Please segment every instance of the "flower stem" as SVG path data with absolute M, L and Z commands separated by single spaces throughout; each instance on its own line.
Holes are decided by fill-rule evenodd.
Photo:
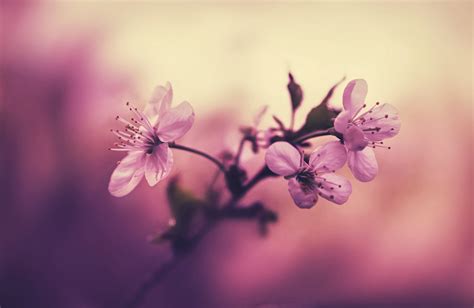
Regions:
M 328 128 L 330 129 L 316 131 L 314 132 L 309 133 L 296 138 L 297 139 L 292 140 L 293 143 L 297 144 L 313 138 L 318 137 L 329 135 L 332 135 L 337 137 L 341 139 L 343 137 L 333 128 Z
M 268 177 L 276 175 L 265 165 L 243 186 L 243 188 L 238 194 L 234 195 L 228 203 L 226 207 L 232 207 L 236 205 L 240 199 L 244 197 L 247 193 L 249 191 L 257 184 L 264 179 Z
M 292 108 L 291 118 L 290 123 L 289 130 L 292 131 L 293 131 L 294 127 L 295 117 L 295 110 Z
M 215 164 L 222 172 L 226 172 L 224 165 L 216 158 L 206 153 L 196 149 L 181 145 L 174 143 L 169 143 L 169 147 L 185 151 L 190 152 L 203 157 L 209 160 Z
M 244 144 L 248 140 L 244 137 L 243 137 L 240 142 L 239 145 L 235 158 L 234 163 L 237 167 L 239 165 L 240 161 L 240 157 L 242 153 Z
M 276 217 L 274 212 L 266 209 L 259 204 L 248 207 L 236 207 L 239 201 L 258 183 L 267 178 L 275 175 L 265 164 L 242 188 L 238 194 L 233 195 L 227 204 L 219 209 L 219 216 L 213 221 L 208 223 L 190 242 L 191 248 L 186 255 L 177 255 L 170 261 L 166 263 L 155 272 L 151 276 L 137 291 L 132 300 L 128 303 L 127 308 L 134 308 L 139 306 L 143 301 L 146 295 L 171 271 L 178 265 L 181 261 L 198 243 L 216 224 L 220 218 L 234 218 L 238 219 L 257 218 L 261 213 L 271 214 Z M 199 150 L 174 143 L 169 143 L 169 147 L 193 153 L 209 160 L 218 166 L 219 170 L 226 174 L 227 171 L 223 164 L 216 158 Z M 309 139 L 322 136 L 331 135 L 335 136 L 341 139 L 342 135 L 333 128 L 317 131 L 309 133 L 288 141 L 296 144 L 301 143 Z M 246 140 L 244 137 L 240 142 L 237 155 L 235 159 L 235 164 L 238 164 Z M 217 177 L 215 177 L 211 184 L 212 186 Z M 271 218 L 273 222 L 277 218 Z
M 169 272 L 179 264 L 182 258 L 175 257 L 163 265 L 162 265 L 154 272 L 152 274 L 140 287 L 136 292 L 130 302 L 129 302 L 123 307 L 128 308 L 132 308 L 139 307 L 144 300 L 149 291 L 155 287 L 157 283 L 161 281 Z

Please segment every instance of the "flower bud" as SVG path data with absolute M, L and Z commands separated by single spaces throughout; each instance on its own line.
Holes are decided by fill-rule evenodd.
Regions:
M 293 111 L 295 111 L 301 104 L 303 97 L 303 92 L 299 84 L 296 83 L 292 74 L 290 72 L 289 74 L 289 82 L 287 86 L 290 95 L 292 106 Z

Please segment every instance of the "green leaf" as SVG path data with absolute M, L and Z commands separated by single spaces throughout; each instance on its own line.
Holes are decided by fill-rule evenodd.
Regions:
M 334 118 L 339 114 L 340 110 L 328 107 L 328 103 L 338 85 L 342 83 L 346 79 L 344 77 L 330 89 L 324 98 L 319 105 L 310 110 L 306 118 L 305 124 L 300 128 L 296 134 L 296 136 L 301 136 L 305 134 L 319 130 L 327 129 L 332 127 Z
M 177 177 L 170 179 L 167 189 L 167 195 L 170 208 L 175 221 L 174 227 L 176 232 L 184 236 L 188 231 L 194 217 L 199 210 L 204 210 L 206 203 L 193 195 L 192 193 L 181 188 L 178 183 L 178 178 Z

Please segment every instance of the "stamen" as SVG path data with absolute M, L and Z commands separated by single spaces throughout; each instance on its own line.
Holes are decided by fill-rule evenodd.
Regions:
M 300 167 L 303 166 L 304 158 L 304 151 L 301 149 L 299 149 L 300 155 Z
M 364 119 L 364 116 L 373 112 L 373 109 L 377 107 L 380 103 L 378 101 L 376 104 L 371 107 L 368 111 L 362 114 L 357 118 L 353 121 L 355 122 L 359 120 L 362 120 L 363 122 L 367 121 Z M 365 108 L 365 103 L 364 106 Z
M 366 107 L 366 104 L 363 104 L 352 117 L 350 121 L 356 121 L 353 119 L 357 119 L 357 116 L 362 109 Z
M 110 129 L 110 131 L 119 138 L 119 142 L 114 143 L 114 147 L 109 149 L 112 151 L 121 151 L 142 150 L 151 153 L 156 145 L 162 143 L 156 135 L 156 130 L 150 123 L 146 116 L 135 107 L 130 102 L 126 102 L 126 106 L 135 115 L 128 120 L 120 116 L 116 116 L 116 119 L 126 125 L 123 130 Z M 165 162 L 160 161 L 157 163 L 164 167 Z
M 122 131 L 116 130 L 111 130 L 111 132 L 115 135 L 120 138 L 120 137 L 124 137 L 128 138 L 132 137 L 132 135 Z
M 335 188 L 342 188 L 342 185 L 329 181 L 325 178 L 321 177 L 316 177 L 316 181 L 317 180 L 321 181 L 319 185 L 320 188 L 324 188 L 322 184 L 323 182 L 328 185 L 330 185 L 329 188 L 329 189 L 333 190 Z
M 382 129 L 379 127 L 372 127 L 374 128 L 369 128 L 363 129 L 363 131 L 367 131 L 368 132 L 372 131 L 373 132 L 378 132 Z
M 130 106 L 130 111 L 132 111 L 138 118 L 140 122 L 146 129 L 153 130 L 153 128 L 147 117 L 140 111 L 134 106 L 127 102 L 127 106 Z M 135 121 L 138 125 L 138 121 L 135 120 Z
M 138 127 L 137 127 L 125 119 L 119 116 L 118 117 L 117 115 L 116 120 L 118 120 L 126 125 L 126 127 L 128 127 L 133 128 L 138 130 Z
M 127 152 L 131 150 L 132 149 L 126 148 L 109 148 L 110 151 L 125 151 Z
M 390 150 L 391 148 L 392 147 L 383 145 L 383 142 L 381 141 L 379 142 L 371 142 L 371 147 L 375 149 L 376 148 L 386 148 L 386 149 Z
M 315 181 L 315 176 L 314 172 L 310 169 L 309 168 L 301 171 L 296 175 L 296 179 L 300 185 L 301 189 L 305 192 L 313 191 L 317 188 L 317 183 Z
M 315 171 L 316 175 L 318 173 L 325 173 L 332 172 L 331 168 L 330 170 L 326 165 L 324 165 L 320 167 L 316 170 Z M 319 157 L 319 154 L 318 155 Z
M 320 196 L 327 199 L 334 200 L 334 195 L 330 194 L 326 194 L 325 192 L 319 191 L 318 194 Z

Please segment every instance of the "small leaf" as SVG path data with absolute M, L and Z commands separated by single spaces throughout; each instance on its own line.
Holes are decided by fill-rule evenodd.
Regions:
M 302 130 L 309 133 L 310 132 L 329 128 L 333 126 L 332 118 L 334 118 L 337 114 L 328 109 L 327 105 L 319 105 L 311 110 L 308 114 L 304 125 Z
M 303 99 L 303 92 L 299 84 L 295 82 L 293 75 L 289 72 L 289 82 L 287 86 L 289 92 L 292 105 L 292 110 L 294 111 L 300 106 Z
M 285 131 L 286 129 L 283 123 L 277 116 L 274 115 L 272 116 L 274 120 L 278 125 L 281 131 Z
M 329 100 L 332 96 L 336 88 L 344 81 L 346 77 L 344 76 L 341 80 L 331 87 L 330 89 L 323 100 L 322 100 L 321 104 L 327 105 Z
M 299 129 L 295 136 L 301 136 L 308 133 L 319 130 L 327 129 L 332 127 L 334 118 L 339 114 L 340 110 L 333 108 L 328 107 L 328 103 L 338 85 L 344 81 L 346 77 L 344 77 L 330 89 L 320 104 L 312 109 L 311 109 L 306 118 L 305 124 Z
M 194 196 L 191 192 L 184 190 L 178 185 L 178 181 L 177 176 L 169 181 L 167 189 L 167 195 L 170 208 L 173 216 L 175 220 L 174 228 L 175 233 L 179 233 L 180 235 L 185 236 L 189 230 L 193 219 L 199 211 L 205 209 L 206 203 Z

